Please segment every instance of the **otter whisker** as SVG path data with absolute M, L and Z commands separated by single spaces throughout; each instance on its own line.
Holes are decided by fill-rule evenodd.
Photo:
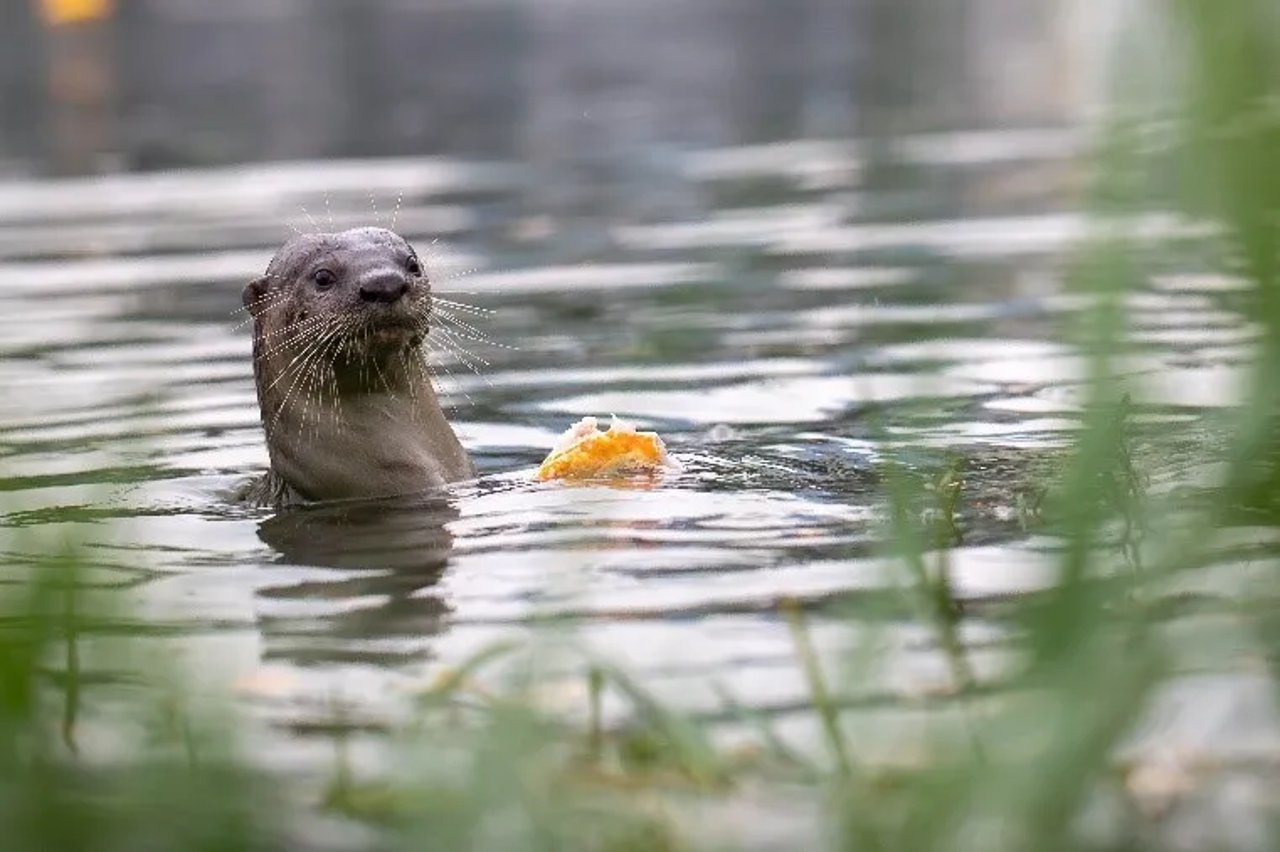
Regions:
M 269 423 L 264 421 L 264 426 L 269 436 L 273 435 L 277 432 L 281 419 L 290 408 L 296 386 L 299 378 L 305 374 L 305 370 L 289 371 L 290 381 L 286 387 L 283 397 L 275 408 L 273 415 Z
M 443 319 L 447 320 L 455 326 L 461 332 L 465 332 L 475 337 L 478 342 L 493 343 L 481 329 L 477 328 L 453 313 L 450 309 L 442 307 L 433 308 L 433 313 Z
M 360 362 L 360 374 L 361 384 L 367 386 L 369 383 L 369 375 L 368 371 L 369 359 L 362 359 Z M 369 349 L 371 334 L 369 327 L 365 326 L 361 331 L 361 349 L 365 351 Z
M 328 341 L 311 361 L 306 369 L 307 378 L 302 388 L 304 408 L 299 429 L 300 435 L 314 407 L 313 438 L 318 439 L 326 410 L 332 414 L 332 419 L 335 426 L 341 427 L 341 421 L 337 414 L 337 390 L 332 357 L 335 348 L 340 339 L 339 334 L 335 333 L 329 337 Z M 325 403 L 325 388 L 332 390 L 333 404 L 332 408 L 328 408 Z
M 397 399 L 396 395 L 391 383 L 383 371 L 378 359 L 372 359 L 372 363 L 375 371 L 385 390 L 392 399 Z
M 434 294 L 432 300 L 437 305 L 443 305 L 451 309 L 460 311 L 464 313 L 472 314 L 482 316 L 495 316 L 498 311 L 491 309 L 477 306 L 453 300 L 440 298 Z
M 286 290 L 276 290 L 264 294 L 243 304 L 230 313 L 230 317 L 242 313 L 247 315 L 240 324 L 242 325 L 252 321 L 257 314 L 292 298 L 292 294 Z M 278 276 L 264 276 L 274 279 Z
M 444 284 L 462 280 L 480 271 L 482 267 L 454 268 L 445 268 L 442 264 L 432 261 L 431 266 L 435 273 L 433 277 L 433 284 Z M 462 291 L 451 289 L 445 289 L 438 292 L 453 294 L 481 295 L 474 291 Z
M 418 383 L 410 379 L 407 383 L 410 398 L 414 404 L 411 408 L 411 418 L 418 421 L 421 416 L 418 404 L 421 398 Z M 410 374 L 413 369 L 412 361 L 416 360 L 413 348 L 407 348 L 401 351 L 401 369 L 412 378 Z
M 454 375 L 445 362 L 437 361 L 436 367 L 443 370 L 451 387 L 450 392 L 462 395 L 470 405 L 474 406 L 475 402 L 467 392 L 460 379 Z M 432 367 L 429 354 L 425 352 L 417 359 L 429 380 L 434 380 L 435 376 L 432 372 Z
M 325 351 L 325 345 L 343 331 L 343 323 L 336 323 L 321 337 L 306 349 L 306 357 L 297 365 L 297 358 L 286 367 L 276 381 L 272 383 L 272 387 L 287 375 L 292 377 L 283 398 L 280 402 L 272 419 L 272 429 L 276 426 L 280 418 L 288 408 L 301 378 L 307 375 L 309 365 Z M 300 431 L 305 422 L 304 418 L 300 423 Z
M 395 207 L 393 212 L 390 226 L 390 230 L 395 231 L 396 225 L 403 201 L 403 190 L 399 190 L 397 194 Z
M 262 334 L 265 338 L 277 337 L 296 330 L 300 327 L 308 325 L 317 320 L 323 320 L 324 316 L 319 314 L 309 317 L 303 317 L 289 321 L 287 324 L 273 331 Z
M 262 339 L 267 340 L 273 338 L 277 338 L 281 335 L 288 335 L 296 331 L 300 330 L 300 326 L 312 320 L 304 320 L 301 322 L 294 322 L 294 324 L 260 335 Z M 247 324 L 252 321 L 256 318 L 252 316 L 240 323 L 236 327 Z
M 429 332 L 429 324 L 427 315 L 417 314 L 413 319 L 415 335 L 413 344 L 403 351 L 405 366 L 411 369 L 415 365 L 421 368 L 425 368 L 424 377 L 429 386 L 434 389 L 436 385 L 429 364 L 429 347 L 426 343 Z M 416 383 L 409 382 L 413 399 L 418 400 L 418 389 Z
M 433 287 L 432 291 L 434 295 L 456 295 L 479 296 L 491 295 L 480 291 L 451 289 L 437 289 L 436 285 L 443 282 L 447 282 L 479 270 L 473 269 L 461 271 L 455 275 L 450 275 L 442 279 L 437 280 L 433 280 Z
M 425 345 L 417 351 L 418 360 L 425 370 L 428 378 L 434 379 L 435 377 L 431 370 L 431 354 L 440 354 L 440 347 L 436 345 L 444 342 L 440 340 L 432 338 L 429 333 L 430 328 L 429 316 L 421 315 L 416 318 L 415 326 L 421 335 Z M 463 394 L 472 405 L 474 402 L 462 387 L 461 383 L 453 374 L 446 363 L 442 360 L 437 363 L 438 368 L 443 370 L 454 390 Z M 455 360 L 460 360 L 454 355 Z
M 327 353 L 335 336 L 329 332 L 337 332 L 337 323 L 327 326 L 320 336 L 315 354 L 307 359 L 296 369 L 299 375 L 306 376 L 302 389 L 304 393 L 304 415 L 310 412 L 312 392 L 312 388 L 323 383 L 323 368 Z
M 317 367 L 309 364 L 307 368 L 301 372 L 300 396 L 301 402 L 301 409 L 297 418 L 297 432 L 300 437 L 305 436 L 307 425 L 312 422 L 313 427 L 311 431 L 313 439 L 318 437 L 319 431 L 319 414 L 315 406 L 315 383 L 320 371 Z
M 262 350 L 254 355 L 255 361 L 260 361 L 273 356 L 284 350 L 295 348 L 300 341 L 304 341 L 323 331 L 331 320 L 326 317 L 318 317 L 269 335 L 262 335 L 262 344 L 266 343 L 268 338 L 283 334 L 283 339 L 272 341 L 270 346 L 261 346 Z
M 488 362 L 467 350 L 465 346 L 455 339 L 452 339 L 448 333 L 438 329 L 439 334 L 437 340 L 455 359 L 492 388 L 492 383 L 480 368 L 476 362 L 488 367 Z
M 273 304 L 282 299 L 287 298 L 290 294 L 286 292 L 270 292 L 252 300 L 247 304 L 243 304 L 229 313 L 229 316 L 234 316 L 238 314 L 247 312 L 252 315 L 252 309 Z M 263 277 L 276 278 L 278 276 L 265 276 Z
M 300 360 L 296 358 L 282 370 L 277 382 L 289 376 L 290 381 L 280 402 L 277 417 L 289 404 L 294 390 L 300 377 L 307 375 L 315 359 L 319 357 L 325 350 L 327 343 L 340 332 L 340 328 L 335 325 L 309 344 L 302 355 Z
M 492 345 L 488 339 L 473 334 L 452 324 L 451 318 L 437 315 L 433 330 L 438 333 L 449 335 L 455 343 L 466 343 Z M 477 355 L 477 360 L 483 360 Z M 484 366 L 490 366 L 486 361 Z
M 317 315 L 312 317 L 297 320 L 274 331 L 265 333 L 260 336 L 265 340 L 282 337 L 291 337 L 300 332 L 304 332 L 320 324 L 330 320 L 326 315 Z
M 487 367 L 491 366 L 487 360 L 471 351 L 453 331 L 437 325 L 436 333 L 442 337 L 444 342 L 452 347 L 453 351 L 461 357 L 464 362 L 479 374 L 478 368 L 473 365 L 477 364 Z
M 317 346 L 327 338 L 327 335 L 321 335 L 305 344 L 301 351 L 296 354 L 291 361 L 282 368 L 281 374 L 263 390 L 263 394 L 269 393 L 294 367 L 300 361 L 308 357 L 315 350 Z
M 512 351 L 518 351 L 517 347 L 495 342 L 480 330 L 444 311 L 436 313 L 439 319 L 450 324 L 450 331 L 459 338 L 501 349 Z
M 303 204 L 299 203 L 298 206 L 310 223 L 313 233 L 317 233 L 321 230 L 315 220 Z

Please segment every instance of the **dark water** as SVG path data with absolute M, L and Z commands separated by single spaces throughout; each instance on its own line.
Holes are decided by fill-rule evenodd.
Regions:
M 975 604 L 1033 592 L 1049 581 L 1050 542 L 1022 532 L 1015 495 L 1076 429 L 1084 363 L 1062 334 L 1083 304 L 1062 285 L 1063 253 L 1085 233 L 1083 220 L 1063 203 L 1079 139 L 1051 130 L 909 138 L 899 152 L 911 177 L 872 193 L 857 147 L 808 141 L 684 154 L 676 171 L 711 207 L 689 219 L 613 218 L 582 224 L 529 214 L 524 199 L 538 177 L 515 168 L 436 160 L 298 164 L 58 183 L 8 184 L 0 194 L 0 442 L 8 583 L 22 576 L 21 552 L 36 536 L 74 536 L 90 542 L 95 581 L 123 589 L 139 640 L 192 677 L 197 696 L 232 690 L 260 721 L 247 733 L 264 763 L 308 777 L 330 765 L 335 701 L 349 724 L 374 729 L 403 715 L 410 695 L 493 640 L 528 635 L 538 615 L 578 613 L 578 639 L 641 677 L 664 700 L 734 728 L 726 699 L 775 716 L 784 735 L 809 743 L 814 724 L 778 601 L 890 595 L 906 581 L 877 549 L 884 534 L 874 464 L 890 441 L 926 467 L 954 452 L 967 459 L 964 544 L 952 556 L 957 596 Z M 483 477 L 436 502 L 315 509 L 276 517 L 228 504 L 225 493 L 265 464 L 239 292 L 290 230 L 393 223 L 430 255 L 438 293 L 483 309 L 470 317 L 493 343 L 471 342 L 469 356 L 437 352 L 442 392 Z M 1234 402 L 1255 327 L 1233 307 L 1238 281 L 1168 271 L 1131 298 L 1139 352 L 1127 359 L 1144 428 L 1198 434 L 1216 411 Z M 874 638 L 875 663 L 857 686 L 879 734 L 861 745 L 865 759 L 908 760 L 920 727 L 949 713 L 916 703 L 951 683 L 947 663 L 924 626 L 896 616 L 858 622 L 814 620 L 815 642 L 835 661 L 851 644 Z M 1194 667 L 1168 691 L 1134 747 L 1185 748 L 1248 760 L 1280 750 L 1275 701 L 1261 672 L 1195 673 Z M 615 488 L 532 483 L 530 474 L 561 430 L 584 414 L 625 416 L 662 433 L 684 469 L 660 481 Z M 977 605 L 962 629 L 979 677 L 997 679 L 1018 645 L 1007 628 Z M 1231 597 L 1250 587 L 1227 555 L 1193 592 Z M 1166 458 L 1153 488 L 1194 481 L 1206 472 Z M 1191 619 L 1174 627 L 1190 635 L 1230 636 L 1230 626 Z M 357 759 L 377 765 L 378 736 L 358 737 Z M 581 688 L 567 683 L 548 699 L 581 708 Z M 1179 230 L 1156 216 L 1142 224 L 1153 235 Z

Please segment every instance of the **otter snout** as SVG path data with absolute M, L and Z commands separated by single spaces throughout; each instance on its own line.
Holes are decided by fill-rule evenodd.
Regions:
M 385 272 L 376 274 L 363 278 L 358 287 L 358 293 L 362 301 L 369 303 L 394 304 L 407 294 L 411 286 L 409 281 L 403 274 L 392 272 Z

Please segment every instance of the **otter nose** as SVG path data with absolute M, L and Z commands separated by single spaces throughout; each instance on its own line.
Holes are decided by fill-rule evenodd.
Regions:
M 410 282 L 401 274 L 380 274 L 363 280 L 358 289 L 361 299 L 366 302 L 390 304 L 396 302 L 406 294 L 410 287 Z

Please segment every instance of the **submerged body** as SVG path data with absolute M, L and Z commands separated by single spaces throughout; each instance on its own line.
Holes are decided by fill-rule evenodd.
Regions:
M 254 368 L 258 399 L 271 463 L 269 472 L 247 488 L 243 496 L 253 502 L 280 506 L 304 501 L 381 497 L 419 492 L 474 476 L 474 468 L 441 409 L 421 347 L 431 329 L 431 286 L 413 249 L 403 238 L 383 228 L 365 228 L 330 234 L 303 235 L 290 241 L 275 255 L 265 274 L 245 287 L 242 300 L 254 319 Z

